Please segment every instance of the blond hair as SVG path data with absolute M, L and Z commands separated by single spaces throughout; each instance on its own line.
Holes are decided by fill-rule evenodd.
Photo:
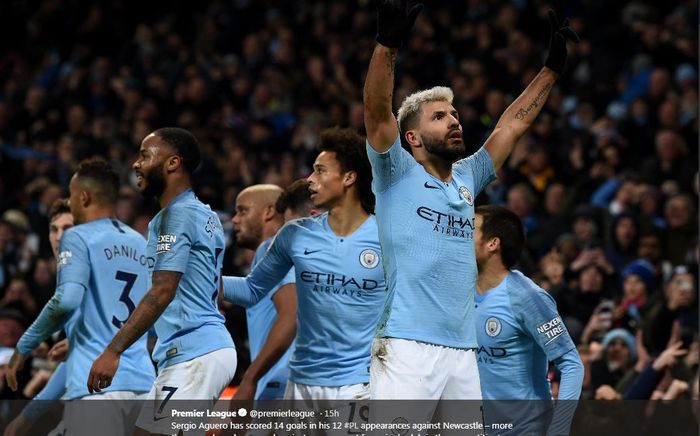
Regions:
M 398 111 L 397 118 L 399 130 L 403 133 L 410 128 L 419 114 L 422 106 L 425 102 L 440 101 L 445 101 L 451 104 L 454 97 L 453 91 L 449 87 L 437 86 L 432 88 L 420 91 L 407 96 L 402 103 Z

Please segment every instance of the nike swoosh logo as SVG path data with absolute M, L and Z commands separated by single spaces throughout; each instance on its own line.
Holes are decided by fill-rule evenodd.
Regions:
M 428 182 L 425 182 L 424 185 L 425 188 L 432 189 L 440 189 L 439 187 L 428 184 Z
M 171 418 L 168 416 L 156 417 L 154 414 L 153 421 L 156 422 L 167 418 Z
M 304 254 L 307 255 L 317 252 L 321 251 L 320 249 L 316 250 L 313 250 L 305 249 Z

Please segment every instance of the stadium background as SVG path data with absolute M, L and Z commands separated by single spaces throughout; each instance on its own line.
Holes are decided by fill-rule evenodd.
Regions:
M 195 180 L 197 195 L 221 214 L 229 239 L 223 273 L 245 274 L 252 253 L 235 247 L 229 222 L 238 191 L 253 183 L 273 183 L 283 186 L 309 173 L 320 128 L 341 125 L 363 131 L 362 84 L 374 43 L 374 7 L 367 1 L 274 1 L 153 2 L 45 0 L 0 3 L 0 333 L 1 347 L 11 347 L 53 292 L 55 269 L 48 241 L 47 211 L 53 200 L 67 194 L 67 183 L 78 161 L 95 154 L 106 158 L 118 168 L 123 181 L 117 217 L 144 234 L 156 202 L 139 197 L 130 167 L 142 138 L 157 127 L 175 125 L 190 129 L 200 140 L 205 158 Z M 568 17 L 583 41 L 570 49 L 567 69 L 528 135 L 519 143 L 498 178 L 476 201 L 507 205 L 524 220 L 529 243 L 518 267 L 554 295 L 587 367 L 584 395 L 593 396 L 601 384 L 615 385 L 635 362 L 631 358 L 621 370 L 610 371 L 601 342 L 607 329 L 617 327 L 644 332 L 641 350 L 638 341 L 624 342 L 638 356 L 637 368 L 664 349 L 673 332 L 694 349 L 670 377 L 689 383 L 697 370 L 697 279 L 692 283 L 692 296 L 672 311 L 664 310 L 677 292 L 667 285 L 675 266 L 687 264 L 696 279 L 698 256 L 698 10 L 696 1 L 473 1 L 429 2 L 398 59 L 395 104 L 414 90 L 440 84 L 453 87 L 470 154 L 480 146 L 506 106 L 541 68 L 549 32 L 545 11 L 551 7 Z M 226 306 L 227 325 L 239 349 L 239 376 L 248 364 L 244 310 Z M 647 301 L 633 314 L 623 292 L 623 277 L 632 271 L 645 280 Z M 612 323 L 600 322 L 595 308 L 606 299 L 616 301 L 620 317 Z M 38 356 L 24 375 L 25 382 L 46 363 Z M 651 262 L 654 270 L 647 274 L 637 262 L 640 258 Z M 14 396 L 4 385 L 0 399 Z

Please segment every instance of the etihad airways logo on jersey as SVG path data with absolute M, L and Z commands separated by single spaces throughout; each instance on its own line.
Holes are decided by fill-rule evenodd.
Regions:
M 433 231 L 441 234 L 468 239 L 472 239 L 475 226 L 475 222 L 474 217 L 470 219 L 466 217 L 447 214 L 421 205 L 416 211 L 417 215 L 421 218 L 429 222 L 433 223 Z
M 477 361 L 480 363 L 494 363 L 496 358 L 497 359 L 507 358 L 507 351 L 505 348 L 497 347 L 489 347 L 481 346 L 476 349 L 477 357 Z
M 345 295 L 361 298 L 365 292 L 373 291 L 378 287 L 379 283 L 375 280 L 363 278 L 356 278 L 340 274 L 305 271 L 301 271 L 300 277 L 302 281 L 313 285 L 312 290 L 316 292 L 321 292 L 330 294 Z

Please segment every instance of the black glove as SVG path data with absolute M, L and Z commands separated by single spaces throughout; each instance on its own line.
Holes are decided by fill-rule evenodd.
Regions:
M 565 66 L 567 54 L 566 41 L 568 39 L 577 43 L 581 40 L 576 33 L 569 27 L 567 18 L 560 26 L 557 16 L 554 11 L 549 10 L 548 15 L 551 31 L 550 35 L 549 50 L 544 65 L 559 74 L 561 74 Z
M 376 40 L 384 46 L 392 48 L 400 48 L 408 39 L 413 26 L 418 15 L 423 8 L 423 3 L 414 4 L 414 2 L 406 0 L 375 0 L 377 11 L 377 33 Z

